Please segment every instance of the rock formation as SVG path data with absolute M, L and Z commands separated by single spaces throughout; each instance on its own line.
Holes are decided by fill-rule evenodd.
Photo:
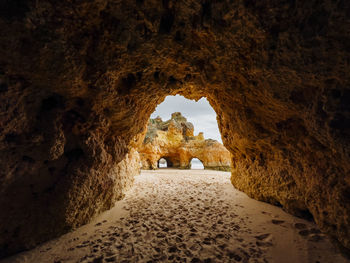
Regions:
M 87 222 L 98 213 L 111 207 L 131 183 L 134 171 L 126 170 L 130 152 L 145 131 L 150 114 L 167 95 L 179 94 L 194 100 L 206 97 L 218 115 L 218 122 L 224 144 L 232 156 L 232 184 L 254 198 L 280 205 L 293 214 L 312 216 L 323 231 L 335 238 L 345 247 L 350 248 L 350 48 L 349 27 L 350 2 L 346 0 L 333 1 L 329 0 L 291 1 L 266 0 L 210 1 L 137 0 L 133 1 L 91 0 L 66 1 L 2 0 L 0 6 L 0 256 L 5 256 L 62 234 Z
M 199 133 L 196 137 L 193 133 L 194 131 L 193 123 L 187 122 L 186 118 L 182 116 L 180 112 L 172 113 L 170 120 L 163 122 L 161 118 L 150 119 L 147 128 L 147 132 L 143 143 L 138 149 L 143 169 L 156 169 L 158 166 L 158 162 L 162 157 L 166 160 L 169 167 L 184 169 L 190 169 L 192 158 L 198 158 L 203 164 L 205 169 L 221 170 L 226 171 L 230 171 L 230 154 L 226 148 L 216 140 L 208 139 L 204 139 L 203 133 Z

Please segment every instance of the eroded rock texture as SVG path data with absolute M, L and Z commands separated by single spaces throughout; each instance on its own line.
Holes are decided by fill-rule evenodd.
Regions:
M 319 226 L 325 231 L 340 241 L 343 246 L 350 248 L 350 177 L 349 173 L 350 83 L 349 69 L 350 35 L 350 3 L 346 0 L 281 1 L 277 0 L 165 1 L 147 0 L 122 1 L 102 0 L 57 1 L 45 0 L 2 0 L 0 4 L 0 154 L 0 240 L 1 256 L 32 247 L 38 243 L 61 234 L 76 226 L 83 224 L 96 214 L 112 206 L 132 180 L 131 172 L 124 172 L 127 154 L 139 141 L 145 130 L 148 118 L 158 104 L 168 95 L 180 94 L 191 99 L 207 98 L 217 113 L 224 144 L 232 155 L 232 184 L 257 199 L 280 204 L 291 213 L 300 214 L 311 213 Z
M 147 127 L 147 131 L 143 143 L 138 149 L 143 169 L 157 169 L 159 160 L 163 158 L 167 161 L 168 167 L 183 169 L 189 169 L 191 166 L 191 160 L 194 158 L 198 158 L 202 162 L 205 169 L 229 171 L 231 159 L 229 151 L 221 144 L 218 141 L 210 139 L 204 139 L 203 133 L 200 133 L 196 136 L 194 136 L 194 126 L 179 112 L 171 114 L 171 119 L 163 122 L 161 118 L 150 119 Z

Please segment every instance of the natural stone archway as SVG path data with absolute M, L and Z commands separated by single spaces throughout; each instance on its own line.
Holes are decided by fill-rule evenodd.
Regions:
M 147 131 L 143 142 L 138 148 L 143 169 L 155 169 L 159 167 L 158 162 L 161 157 L 165 156 L 173 168 L 186 169 L 191 169 L 191 158 L 200 158 L 206 170 L 207 169 L 229 171 L 230 167 L 231 157 L 229 151 L 221 144 L 217 141 L 212 139 L 204 139 L 203 133 L 201 132 L 196 136 L 194 136 L 194 127 L 192 123 L 188 122 L 186 118 L 179 112 L 171 113 L 171 119 L 163 122 L 161 118 L 150 119 L 147 126 Z
M 287 211 L 299 215 L 309 211 L 321 229 L 340 241 L 343 246 L 350 248 L 350 193 L 349 158 L 350 98 L 349 53 L 350 3 L 344 0 L 279 1 L 275 0 L 251 1 L 170 1 L 141 0 L 133 1 L 86 0 L 76 1 L 50 1 L 18 0 L 0 2 L 0 198 L 0 223 L 0 256 L 29 248 L 87 222 L 95 215 L 111 207 L 130 185 L 139 168 L 129 164 L 137 154 L 132 150 L 142 141 L 148 118 L 158 104 L 168 95 L 180 94 L 190 99 L 206 97 L 215 110 L 224 145 L 232 154 L 232 184 L 256 199 L 281 204 Z
M 191 165 L 190 169 L 205 169 L 205 168 L 202 161 L 200 159 L 196 158 L 192 158 L 190 162 L 190 167 Z M 198 165 L 194 165 L 196 164 L 197 161 L 198 163 Z
M 167 156 L 166 158 L 165 156 L 165 158 L 167 162 L 168 167 L 170 168 L 174 167 L 178 167 L 179 166 L 179 162 L 178 160 Z
M 160 158 L 158 161 L 158 168 L 168 168 L 168 163 L 165 158 Z
M 173 163 L 171 159 L 172 158 L 167 157 L 163 157 L 159 159 L 158 162 L 158 166 L 156 167 L 160 168 L 160 160 L 164 159 L 166 163 L 167 167 L 166 165 L 166 168 L 171 168 L 173 167 Z M 153 164 L 149 161 L 151 160 L 147 160 L 149 163 L 147 167 L 149 167 L 149 169 L 156 169 L 151 166 Z M 141 165 L 142 168 L 142 163 Z M 142 160 L 140 161 L 142 162 Z

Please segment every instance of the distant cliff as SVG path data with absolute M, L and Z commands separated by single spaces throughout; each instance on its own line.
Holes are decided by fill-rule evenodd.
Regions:
M 203 164 L 205 169 L 209 169 L 229 171 L 230 169 L 230 154 L 222 144 L 215 140 L 209 139 L 204 139 L 204 136 L 202 132 L 195 136 L 193 135 L 194 127 L 180 112 L 176 112 L 171 115 L 171 119 L 163 122 L 161 118 L 150 119 L 148 125 L 148 129 L 143 143 L 138 150 L 139 151 L 143 169 L 157 169 L 159 159 L 164 158 L 167 162 L 168 167 L 184 169 L 189 169 L 192 158 L 198 158 Z

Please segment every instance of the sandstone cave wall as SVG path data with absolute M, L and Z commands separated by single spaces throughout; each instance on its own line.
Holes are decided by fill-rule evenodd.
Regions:
M 127 155 L 139 141 L 140 134 L 144 134 L 148 118 L 158 104 L 168 95 L 180 94 L 191 99 L 207 98 L 217 113 L 219 126 L 225 147 L 232 153 L 232 184 L 257 199 L 281 205 L 289 212 L 301 215 L 311 214 L 320 228 L 335 238 L 345 247 L 350 248 L 350 178 L 349 173 L 350 83 L 349 70 L 350 34 L 350 3 L 345 0 L 278 1 L 274 0 L 170 1 L 141 0 L 133 1 L 92 1 L 6 0 L 0 3 L 0 209 L 7 212 L 0 214 L 0 257 L 34 246 L 87 222 L 96 214 L 111 207 L 131 183 L 134 171 L 123 172 L 127 167 Z

